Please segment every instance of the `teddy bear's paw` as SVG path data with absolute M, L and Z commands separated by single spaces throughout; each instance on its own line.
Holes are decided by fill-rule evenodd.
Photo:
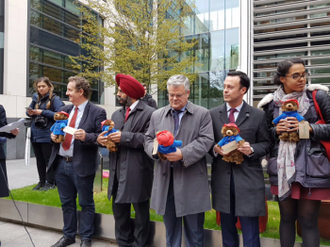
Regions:
M 158 157 L 163 161 L 167 160 L 166 156 L 165 155 L 165 154 L 158 152 Z

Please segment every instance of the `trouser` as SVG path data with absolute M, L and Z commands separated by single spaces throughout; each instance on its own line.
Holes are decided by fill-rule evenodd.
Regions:
M 43 184 L 47 181 L 48 183 L 53 184 L 55 183 L 55 171 L 53 167 L 49 168 L 46 174 L 47 167 L 51 154 L 52 148 L 52 144 L 50 143 L 32 143 L 32 144 L 36 158 L 37 167 L 39 176 L 39 181 Z

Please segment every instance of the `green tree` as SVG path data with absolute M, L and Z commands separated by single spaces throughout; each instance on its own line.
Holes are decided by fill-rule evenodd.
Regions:
M 72 58 L 75 64 L 74 68 L 81 72 L 80 74 L 88 78 L 93 81 L 100 79 L 104 82 L 106 86 L 115 85 L 114 75 L 118 73 L 130 74 L 142 83 L 151 84 L 157 84 L 159 89 L 165 89 L 166 81 L 171 75 L 178 74 L 185 74 L 191 81 L 195 80 L 197 74 L 193 70 L 194 64 L 196 65 L 196 57 L 192 51 L 197 42 L 195 38 L 187 40 L 180 34 L 182 28 L 187 17 L 192 15 L 194 6 L 183 0 L 177 0 L 173 1 L 165 0 L 116 0 L 110 1 L 90 0 L 86 0 L 86 7 L 81 7 L 82 17 L 82 26 L 83 32 L 80 38 L 80 47 L 86 51 L 82 56 Z M 95 13 L 92 9 L 99 13 L 103 18 L 103 23 L 96 22 Z M 97 67 L 102 67 L 104 70 L 98 71 Z

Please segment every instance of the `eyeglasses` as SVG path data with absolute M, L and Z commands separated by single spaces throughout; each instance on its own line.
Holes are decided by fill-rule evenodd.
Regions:
M 184 96 L 186 94 L 167 94 L 169 98 L 173 98 L 176 97 L 178 99 Z
M 301 75 L 297 73 L 294 74 L 289 76 L 284 76 L 286 77 L 290 77 L 294 80 L 297 81 L 301 79 L 302 78 L 307 80 L 308 78 L 308 73 L 302 74 Z

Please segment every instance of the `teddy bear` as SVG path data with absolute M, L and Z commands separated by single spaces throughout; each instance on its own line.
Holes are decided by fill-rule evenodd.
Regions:
M 66 112 L 62 111 L 60 112 L 56 112 L 54 115 L 54 120 L 56 121 L 52 126 L 50 129 L 51 133 L 52 131 L 55 136 L 56 134 L 56 139 L 53 141 L 56 143 L 60 143 L 64 142 L 65 138 L 63 129 L 67 126 L 68 122 L 69 114 Z
M 103 135 L 106 136 L 107 136 L 112 133 L 114 133 L 120 131 L 114 128 L 115 125 L 113 121 L 108 119 L 101 122 L 102 132 L 108 131 Z M 117 151 L 117 147 L 115 143 L 108 138 L 106 143 L 105 144 L 105 145 L 110 152 L 115 152 Z
M 177 147 L 181 147 L 182 145 L 182 141 L 178 140 L 174 140 L 174 136 L 173 135 L 170 131 L 164 130 L 156 133 L 156 138 L 159 145 L 158 146 L 158 156 L 161 160 L 165 161 L 167 159 L 164 154 L 175 152 Z
M 227 123 L 229 124 L 224 124 L 222 128 L 221 133 L 224 137 L 219 141 L 217 145 L 221 147 L 231 142 L 235 141 L 238 145 L 238 146 L 242 146 L 243 145 L 245 141 L 241 138 L 240 134 L 239 136 L 240 131 L 236 124 L 232 123 Z M 226 154 L 228 155 L 223 155 L 223 160 L 227 162 L 236 163 L 237 165 L 242 163 L 244 159 L 243 153 L 236 149 Z
M 299 104 L 297 100 L 295 99 L 290 99 L 282 103 L 281 110 L 282 108 L 282 114 L 273 120 L 273 124 L 276 126 L 282 118 L 283 119 L 284 119 L 288 117 L 295 117 L 299 122 L 304 121 L 305 121 L 305 118 L 303 117 L 297 112 L 299 108 Z M 280 140 L 284 141 L 297 142 L 299 141 L 299 133 L 295 131 L 293 132 L 284 132 L 279 136 Z

